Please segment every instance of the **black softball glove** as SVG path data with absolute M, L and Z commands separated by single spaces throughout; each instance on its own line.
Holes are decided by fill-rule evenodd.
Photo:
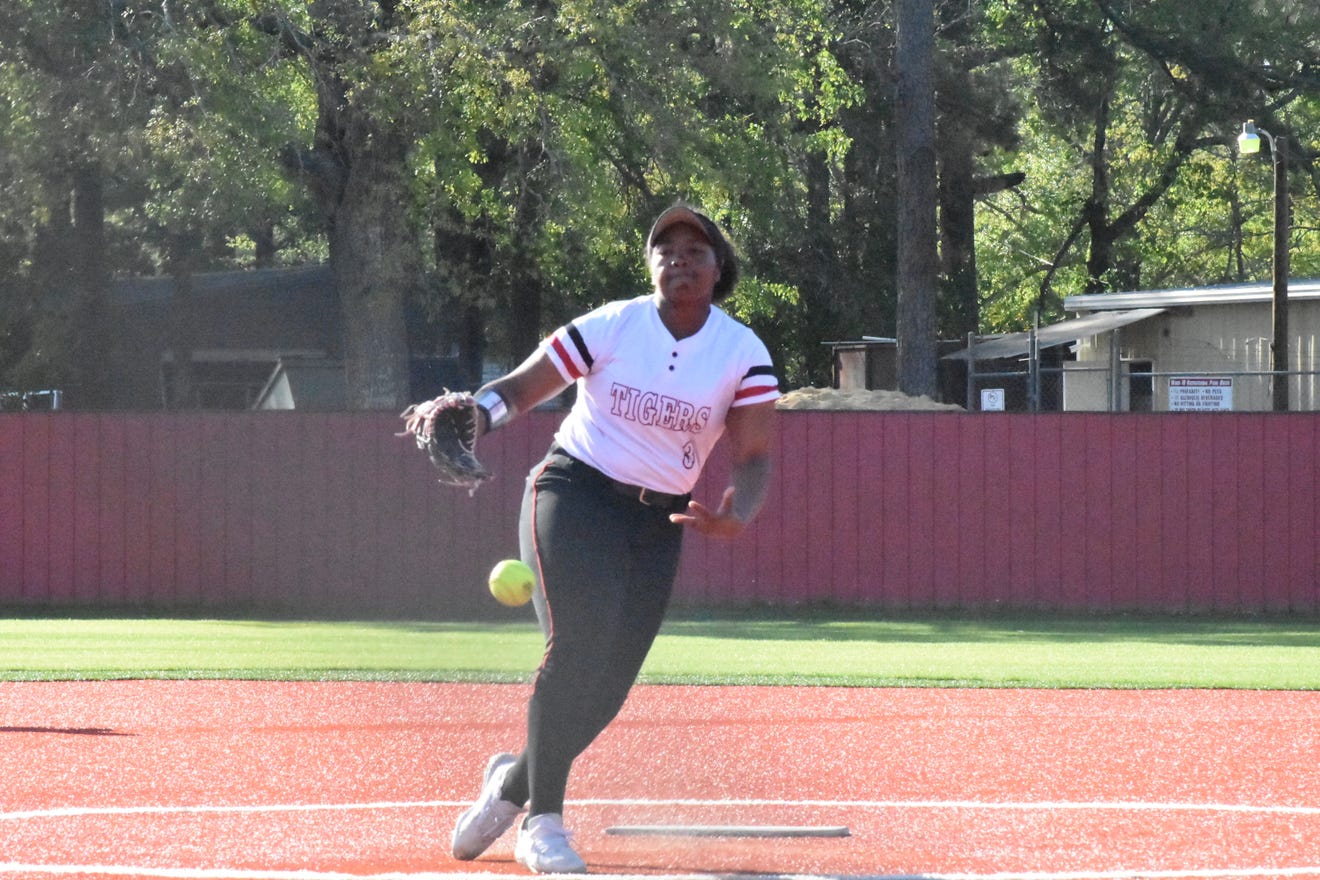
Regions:
M 400 415 L 405 421 L 405 431 L 397 436 L 413 436 L 418 447 L 426 452 L 437 472 L 439 483 L 465 488 L 472 494 L 478 486 L 492 475 L 475 455 L 480 414 L 474 396 L 467 392 L 451 392 L 446 389 L 444 393 L 432 400 L 410 406 Z

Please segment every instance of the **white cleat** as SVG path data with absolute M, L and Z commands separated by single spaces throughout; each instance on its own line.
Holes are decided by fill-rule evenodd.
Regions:
M 536 874 L 587 873 L 587 865 L 569 844 L 571 834 L 564 828 L 561 814 L 541 814 L 528 817 L 519 829 L 515 851 L 516 860 Z
M 523 806 L 502 799 L 501 790 L 506 776 L 516 761 L 516 757 L 508 752 L 494 755 L 489 761 L 484 774 L 481 793 L 475 803 L 459 817 L 454 829 L 452 839 L 452 853 L 455 859 L 467 861 L 477 858 L 511 827 Z

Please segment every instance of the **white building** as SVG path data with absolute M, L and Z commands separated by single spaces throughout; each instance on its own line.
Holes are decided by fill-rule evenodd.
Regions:
M 1271 409 L 1271 341 L 1273 322 L 1273 295 L 1270 283 L 1265 283 L 1073 296 L 1065 299 L 1065 309 L 1079 317 L 1043 330 L 1075 337 L 1076 360 L 1064 366 L 1064 408 L 1068 410 L 1169 410 L 1220 409 L 1239 411 L 1267 411 Z M 1320 410 L 1320 384 L 1317 380 L 1317 339 L 1320 335 L 1320 280 L 1294 280 L 1288 286 L 1288 377 L 1290 410 Z
M 1270 282 L 1251 284 L 1071 296 L 1063 304 L 1075 317 L 1028 332 L 974 338 L 968 347 L 944 356 L 945 360 L 968 361 L 967 407 L 974 410 L 977 390 L 1009 391 L 1021 409 L 1035 396 L 1038 408 L 1075 411 L 1185 411 L 1196 410 L 1263 411 L 1273 410 L 1271 351 L 1274 298 Z M 1320 280 L 1291 280 L 1287 298 L 1289 410 L 1320 411 L 1320 342 Z

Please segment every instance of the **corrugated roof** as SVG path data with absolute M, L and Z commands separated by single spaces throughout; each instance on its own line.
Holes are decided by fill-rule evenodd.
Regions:
M 1070 343 L 1078 339 L 1091 336 L 1146 319 L 1163 312 L 1165 308 L 1140 308 L 1113 312 L 1100 312 L 1042 327 L 1037 332 L 1037 344 L 1042 349 Z M 946 355 L 944 359 L 967 360 L 969 355 L 977 360 L 990 360 L 1020 356 L 1030 353 L 1030 332 L 1022 332 L 1006 335 L 980 342 L 970 348 Z
M 1272 301 L 1272 283 L 1267 281 L 1247 284 L 1230 284 L 1188 288 L 1077 295 L 1064 298 L 1064 309 L 1070 312 L 1094 312 L 1156 307 L 1167 308 L 1171 307 Z M 1320 279 L 1290 279 L 1288 287 L 1289 299 L 1320 299 Z

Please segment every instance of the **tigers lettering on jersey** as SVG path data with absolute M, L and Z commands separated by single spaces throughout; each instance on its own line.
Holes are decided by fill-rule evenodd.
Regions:
M 612 385 L 610 392 L 612 401 L 611 414 L 643 425 L 654 426 L 677 432 L 698 433 L 704 430 L 710 419 L 711 410 L 708 406 L 700 407 L 676 398 L 627 386 L 617 382 Z
M 698 333 L 677 340 L 662 321 L 653 294 L 607 303 L 557 329 L 543 343 L 543 351 L 565 380 L 576 383 L 574 404 L 555 434 L 556 442 L 569 453 L 615 479 L 675 495 L 691 491 L 702 468 L 726 427 L 726 417 L 737 407 L 771 404 L 778 398 L 778 384 L 768 351 L 752 331 L 716 307 Z

